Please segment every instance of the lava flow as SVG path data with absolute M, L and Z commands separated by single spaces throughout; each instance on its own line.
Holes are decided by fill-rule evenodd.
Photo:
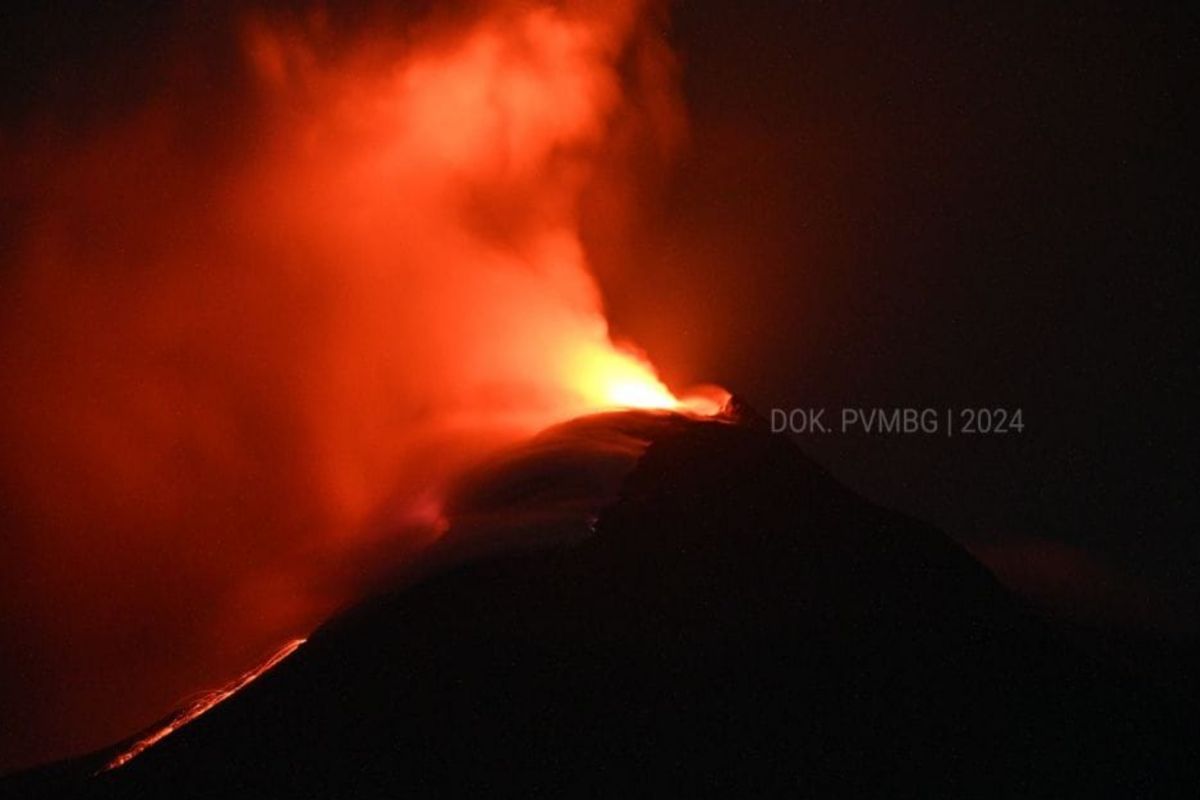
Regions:
M 104 765 L 99 772 L 104 772 L 123 766 L 149 748 L 229 698 L 288 657 L 305 642 L 304 638 L 292 639 L 262 663 L 223 687 L 203 694 L 197 699 L 175 713 L 162 725 L 138 740 Z

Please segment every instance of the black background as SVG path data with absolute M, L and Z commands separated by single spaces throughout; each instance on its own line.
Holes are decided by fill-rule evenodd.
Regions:
M 1196 45 L 1194 15 L 1178 9 L 1102 4 L 886 4 L 679 3 L 673 20 L 692 126 L 692 144 L 657 215 L 648 217 L 633 251 L 643 280 L 607 284 L 613 316 L 676 380 L 713 379 L 742 394 L 764 415 L 772 408 L 824 407 L 836 423 L 840 407 L 1020 408 L 1026 430 L 1003 437 L 804 436 L 801 443 L 843 479 L 879 501 L 938 524 L 962 540 L 992 542 L 1033 536 L 1080 545 L 1123 571 L 1175 588 L 1197 586 L 1195 402 L 1185 383 L 1196 374 L 1190 183 L 1183 171 L 1194 142 L 1183 123 L 1192 97 L 1185 58 Z

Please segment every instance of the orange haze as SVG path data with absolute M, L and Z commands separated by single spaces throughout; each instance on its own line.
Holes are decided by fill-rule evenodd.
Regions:
M 0 337 L 3 530 L 1 645 L 7 682 L 0 690 L 0 768 L 105 744 L 151 721 L 192 691 L 221 683 L 358 595 L 400 558 L 437 534 L 439 487 L 468 461 L 562 419 L 618 405 L 674 407 L 676 401 L 638 352 L 613 346 L 579 235 L 579 199 L 590 186 L 616 184 L 633 173 L 627 147 L 666 154 L 681 131 L 670 55 L 658 37 L 659 13 L 630 2 L 479 3 L 400 24 L 337 26 L 325 15 L 239 14 L 227 31 L 235 64 L 221 64 L 181 36 L 167 63 L 146 63 L 165 77 L 144 100 L 75 131 L 46 125 L 0 139 L 13 241 L 5 251 Z

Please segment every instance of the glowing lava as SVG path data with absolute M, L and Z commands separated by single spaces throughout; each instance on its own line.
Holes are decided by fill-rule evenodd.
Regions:
M 136 742 L 107 763 L 99 772 L 104 772 L 123 766 L 149 748 L 227 699 L 287 658 L 307 640 L 303 638 L 297 638 L 288 642 L 262 663 L 221 688 L 204 694 L 198 699 L 172 715 L 167 722 Z
M 676 410 L 681 403 L 661 381 L 647 362 L 634 354 L 611 347 L 594 346 L 584 351 L 579 360 L 577 387 L 589 405 L 600 410 L 626 408 Z

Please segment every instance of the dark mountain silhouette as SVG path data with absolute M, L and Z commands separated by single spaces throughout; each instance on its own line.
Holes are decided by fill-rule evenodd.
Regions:
M 540 436 L 535 447 L 496 461 L 465 482 L 452 509 L 447 549 L 380 595 L 327 624 L 270 673 L 118 769 L 91 776 L 121 748 L 12 778 L 4 788 L 27 795 L 56 792 L 105 797 L 397 797 L 477 793 L 616 796 L 632 792 L 774 794 L 994 797 L 1167 796 L 1195 791 L 1190 757 L 1195 718 L 1172 697 L 1063 637 L 1003 589 L 981 565 L 941 532 L 862 500 L 805 457 L 788 439 L 758 429 L 744 407 L 719 422 L 634 413 L 579 420 Z M 500 530 L 504 547 L 471 547 Z

